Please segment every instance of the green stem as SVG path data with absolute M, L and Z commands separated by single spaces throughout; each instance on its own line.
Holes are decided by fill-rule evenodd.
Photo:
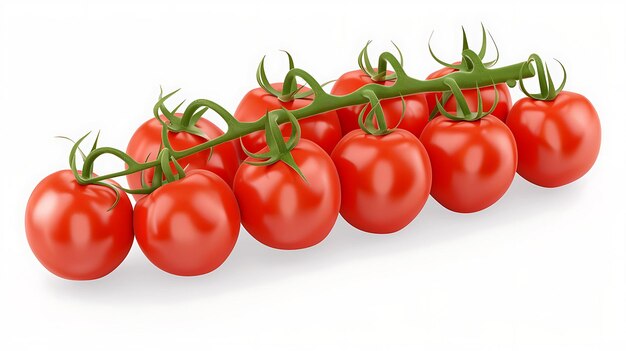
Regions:
M 385 52 L 380 56 L 393 67 L 397 76 L 396 82 L 390 86 L 375 83 L 366 85 L 348 95 L 338 96 L 326 93 L 318 82 L 310 74 L 296 67 L 288 72 L 285 81 L 290 81 L 298 77 L 302 78 L 315 93 L 315 98 L 312 103 L 300 109 L 291 112 L 297 119 L 301 119 L 338 109 L 355 105 L 361 105 L 369 102 L 368 94 L 375 94 L 379 100 L 394 98 L 428 92 L 438 92 L 449 91 L 450 87 L 443 81 L 447 79 L 454 79 L 460 89 L 476 88 L 534 76 L 535 72 L 532 66 L 525 61 L 499 68 L 486 68 L 480 61 L 477 55 L 470 50 L 466 50 L 463 54 L 465 59 L 472 61 L 472 69 L 464 72 L 455 72 L 438 79 L 428 80 L 419 80 L 406 75 L 400 64 L 391 53 Z M 228 129 L 225 134 L 196 146 L 183 150 L 170 150 L 170 155 L 178 159 L 200 152 L 223 143 L 238 139 L 253 132 L 264 130 L 265 126 L 264 118 L 251 122 L 239 122 L 233 116 L 220 106 L 209 100 L 200 99 L 191 103 L 182 119 L 183 123 L 188 122 L 200 107 L 206 106 L 212 109 L 225 119 Z M 82 170 L 91 170 L 94 162 L 101 155 L 109 153 L 123 159 L 129 165 L 126 170 L 83 180 L 91 183 L 126 175 L 159 166 L 160 160 L 142 163 L 137 162 L 124 156 L 121 151 L 111 148 L 104 147 L 95 149 L 87 155 Z M 289 117 L 284 110 L 269 111 L 269 117 L 276 118 L 278 124 L 289 122 Z

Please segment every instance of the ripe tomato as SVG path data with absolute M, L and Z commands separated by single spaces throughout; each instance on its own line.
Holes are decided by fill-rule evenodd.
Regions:
M 429 108 L 424 94 L 404 96 L 405 105 L 405 115 L 398 127 L 410 131 L 418 138 L 427 122 L 429 115 Z M 335 95 L 347 95 L 368 84 L 376 83 L 386 86 L 391 86 L 396 82 L 392 80 L 377 82 L 372 80 L 369 75 L 360 70 L 355 70 L 344 74 L 334 83 L 331 93 Z M 353 130 L 360 129 L 358 122 L 359 114 L 365 105 L 356 105 L 337 110 L 343 134 L 345 135 Z M 402 115 L 403 107 L 402 98 L 393 98 L 380 101 L 381 105 L 388 127 L 393 129 L 398 123 Z M 366 114 L 372 108 L 367 104 Z M 394 72 L 388 71 L 389 75 Z
M 375 233 L 389 233 L 397 231 L 409 224 L 422 209 L 430 193 L 432 174 L 427 152 L 419 140 L 411 133 L 405 130 L 398 129 L 386 135 L 378 136 L 368 134 L 360 129 L 348 133 L 340 142 L 331 155 L 337 169 L 341 183 L 341 215 L 353 226 L 363 231 Z
M 488 111 L 494 104 L 496 97 L 495 89 L 498 93 L 498 101 L 495 108 L 491 114 L 497 117 L 502 121 L 505 122 L 511 108 L 511 98 L 508 86 L 504 83 L 498 83 L 495 88 L 492 86 L 483 87 L 479 89 L 485 111 Z M 462 91 L 469 107 L 472 111 L 476 111 L 478 99 L 477 98 L 478 94 L 476 89 L 467 89 Z M 431 113 L 436 107 L 436 99 L 442 100 L 442 93 L 438 92 L 425 93 Z M 427 77 L 427 80 L 439 78 L 447 75 L 456 71 L 455 69 L 446 67 L 434 72 Z M 445 110 L 452 113 L 456 112 L 456 106 L 455 99 L 451 97 L 444 106 Z M 459 62 L 454 63 L 459 65 Z
M 236 110 L 233 116 L 238 120 L 244 122 L 253 122 L 264 116 L 266 112 L 284 108 L 288 110 L 296 110 L 305 107 L 311 103 L 314 98 L 298 98 L 288 102 L 282 102 L 278 98 L 259 87 L 250 91 L 244 96 Z M 337 115 L 335 111 L 328 112 L 306 118 L 299 121 L 301 129 L 301 138 L 312 141 L 318 145 L 330 155 L 335 146 L 342 136 L 340 124 Z M 248 151 L 255 153 L 262 149 L 266 146 L 265 131 L 258 131 L 242 137 L 242 142 Z M 291 132 L 291 126 L 288 122 L 280 126 L 282 134 L 287 138 Z M 283 86 L 282 82 L 270 85 L 275 89 L 281 91 Z M 311 90 L 306 88 L 302 88 L 301 93 Z M 243 152 L 239 153 L 244 156 Z
M 139 246 L 149 260 L 157 267 L 172 274 L 184 276 L 201 275 L 212 271 L 221 265 L 230 254 L 237 240 L 240 227 L 240 216 L 236 200 L 228 184 L 215 174 L 205 170 L 191 170 L 184 178 L 164 185 L 136 203 L 134 217 L 135 232 Z
M 119 201 L 115 207 L 110 209 L 117 196 L 112 189 L 98 185 L 79 185 L 71 170 L 62 170 L 47 176 L 34 189 L 26 206 L 25 227 L 28 242 L 34 254 L 46 269 L 60 277 L 73 280 L 88 280 L 100 278 L 112 272 L 126 257 L 133 243 L 133 210 L 127 195 L 121 191 Z
M 240 206 L 243 225 L 252 236 L 265 245 L 280 249 L 301 249 L 317 244 L 329 234 L 339 214 L 340 202 L 340 187 L 339 178 L 331 158 L 319 146 L 303 138 L 291 152 L 295 161 L 306 178 L 305 182 L 299 174 L 282 161 L 266 166 L 260 166 L 243 163 L 235 176 L 234 191 Z
M 183 168 L 187 167 L 187 170 L 200 169 L 208 170 L 218 175 L 230 185 L 239 166 L 239 158 L 233 141 L 214 146 L 212 153 L 209 149 L 178 160 Z M 162 146 L 161 134 L 162 124 L 153 117 L 141 125 L 136 131 L 129 142 L 126 153 L 139 162 L 155 160 Z M 202 143 L 207 140 L 196 135 L 185 132 L 176 132 L 168 131 L 168 138 L 174 150 L 183 150 Z M 210 139 L 218 137 L 224 133 L 217 126 L 201 117 L 196 124 Z M 137 172 L 126 176 L 130 189 L 141 189 L 141 173 Z M 151 185 L 155 169 L 152 168 L 143 172 L 145 184 Z M 137 201 L 146 195 L 140 194 L 132 194 Z M 166 116 L 161 116 L 162 120 L 167 121 Z M 181 117 L 182 114 L 175 114 Z M 176 172 L 173 166 L 172 171 Z
M 527 180 L 535 184 L 546 187 L 558 187 L 574 181 L 583 176 L 593 165 L 598 155 L 601 141 L 601 131 L 600 122 L 596 111 L 588 99 L 581 95 L 575 93 L 563 91 L 552 101 L 545 101 L 535 100 L 527 97 L 520 100 L 513 106 L 507 120 L 507 124 L 516 139 L 519 157 L 518 173 Z
M 425 128 L 420 138 L 429 155 L 432 167 L 433 177 L 431 195 L 445 207 L 453 211 L 466 213 L 479 211 L 490 206 L 502 197 L 511 184 L 515 174 L 517 163 L 517 151 L 514 137 L 508 128 L 497 118 L 490 114 L 476 121 L 454 121 L 442 116 L 436 117 Z

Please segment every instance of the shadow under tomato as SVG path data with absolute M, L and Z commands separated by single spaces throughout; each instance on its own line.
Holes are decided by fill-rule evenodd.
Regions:
M 308 249 L 291 251 L 276 250 L 262 245 L 242 229 L 239 239 L 229 259 L 214 272 L 199 277 L 178 277 L 161 271 L 150 263 L 135 244 L 129 256 L 118 269 L 105 278 L 87 282 L 76 282 L 63 280 L 50 275 L 49 284 L 52 292 L 64 298 L 106 303 L 135 304 L 173 303 L 186 302 L 196 299 L 205 299 L 238 291 L 253 289 L 316 271 L 331 269 L 335 266 L 344 264 L 357 265 L 365 257 L 379 257 L 409 251 L 417 255 L 426 247 L 438 245 L 470 235 L 480 235 L 485 228 L 496 229 L 501 228 L 503 236 L 516 223 L 545 212 L 558 215 L 558 208 L 574 203 L 586 186 L 585 179 L 560 188 L 549 189 L 536 186 L 516 175 L 513 185 L 500 201 L 485 210 L 471 214 L 459 214 L 445 209 L 431 197 L 418 217 L 404 229 L 392 235 L 367 234 L 353 228 L 340 217 L 329 237 L 321 243 Z

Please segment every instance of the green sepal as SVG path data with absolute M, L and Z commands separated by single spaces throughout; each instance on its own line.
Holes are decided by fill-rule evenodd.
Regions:
M 397 79 L 398 76 L 397 73 L 387 74 L 387 61 L 385 60 L 379 59 L 378 65 L 377 69 L 374 69 L 371 63 L 368 53 L 368 47 L 373 41 L 369 40 L 359 54 L 357 62 L 361 70 L 369 76 L 372 80 L 376 82 L 380 82 L 392 80 Z M 403 55 L 401 51 L 397 45 L 391 40 L 392 45 L 395 47 L 399 54 L 400 58 L 400 67 L 402 67 L 404 63 Z
M 495 65 L 499 59 L 499 49 L 491 33 L 487 31 L 481 22 L 482 39 L 480 51 L 477 56 L 484 67 L 491 67 Z M 443 66 L 460 71 L 468 71 L 472 69 L 466 60 L 464 54 L 460 64 L 451 64 L 442 60 L 436 56 L 432 49 L 431 42 L 434 31 L 430 35 L 428 46 L 431 57 L 437 62 Z M 487 42 L 487 35 L 488 33 L 496 51 L 496 56 L 494 60 L 486 62 L 482 62 L 486 54 Z M 462 53 L 468 50 L 470 50 L 465 30 L 462 26 Z
M 315 91 L 299 92 L 306 86 L 304 85 L 299 87 L 295 78 L 286 78 L 284 82 L 282 91 L 279 91 L 271 86 L 271 84 L 268 79 L 265 70 L 264 65 L 265 55 L 260 62 L 256 74 L 257 82 L 261 88 L 271 95 L 277 97 L 280 101 L 285 102 L 293 101 L 294 99 L 306 97 L 312 95 Z M 284 50 L 280 50 L 287 55 L 289 64 L 289 70 L 294 69 L 294 60 L 290 53 Z
M 457 106 L 456 111 L 456 115 L 447 112 L 438 99 L 436 99 L 436 108 L 441 115 L 455 121 L 475 121 L 488 115 L 494 111 L 499 99 L 499 93 L 494 82 L 493 86 L 495 94 L 494 102 L 489 111 L 484 112 L 483 107 L 483 102 L 479 86 L 476 87 L 477 93 L 477 107 L 476 112 L 470 110 L 469 106 L 461 90 L 455 80 L 447 77 L 444 82 L 450 89 L 451 94 L 455 98 Z
M 559 87 L 555 88 L 548 66 L 543 61 L 538 54 L 531 54 L 528 60 L 521 67 L 519 83 L 520 88 L 525 95 L 535 100 L 550 101 L 554 100 L 563 89 L 565 86 L 567 78 L 567 74 L 564 66 L 560 61 L 555 59 L 559 64 L 563 71 L 563 79 Z M 537 75 L 539 81 L 540 93 L 532 94 L 527 91 L 523 82 L 522 73 L 521 73 L 530 63 L 535 62 Z
M 246 160 L 245 163 L 255 166 L 267 166 L 282 161 L 295 171 L 305 182 L 308 182 L 306 178 L 291 155 L 291 151 L 297 146 L 301 136 L 301 130 L 297 118 L 289 110 L 282 108 L 292 126 L 292 131 L 286 143 L 278 125 L 278 118 L 276 114 L 269 115 L 269 112 L 263 117 L 265 121 L 265 134 L 268 151 L 264 153 L 255 153 L 248 151 L 240 140 L 243 151 L 246 155 L 260 161 L 254 161 Z
M 400 124 L 404 117 L 406 106 L 406 104 L 403 96 L 401 96 L 402 104 L 402 112 L 400 120 L 394 128 L 388 128 L 382 107 L 378 98 L 374 92 L 368 89 L 363 91 L 362 95 L 366 97 L 370 102 L 362 107 L 358 117 L 358 123 L 360 128 L 367 134 L 380 136 L 381 135 L 385 135 L 391 133 Z M 372 107 L 366 116 L 365 111 L 368 104 Z M 374 118 L 376 118 L 377 125 L 374 125 Z
M 79 184 L 84 186 L 91 184 L 103 186 L 112 190 L 115 194 L 115 199 L 113 203 L 107 210 L 107 212 L 110 211 L 116 207 L 121 197 L 120 191 L 117 187 L 112 184 L 105 181 L 88 181 L 80 174 L 79 174 L 76 162 L 76 154 L 81 144 L 85 138 L 91 134 L 91 132 L 89 132 L 79 139 L 77 141 L 73 146 L 70 152 L 69 160 L 70 168 L 76 180 Z M 94 145 L 96 145 L 100 132 L 99 132 Z M 87 179 L 91 177 L 91 174 L 87 174 Z
M 63 139 L 68 141 L 72 143 L 72 145 L 76 144 L 76 141 L 66 136 L 54 136 L 54 138 Z M 86 158 L 86 155 L 79 146 L 77 150 L 81 155 L 81 157 L 84 162 Z
M 169 111 L 165 104 L 166 100 L 172 96 L 180 90 L 180 88 L 164 96 L 161 88 L 159 96 L 159 99 L 153 108 L 154 117 L 160 122 L 162 126 L 168 130 L 176 133 L 185 132 L 198 136 L 206 140 L 209 139 L 205 132 L 195 125 L 199 119 L 206 110 L 207 109 L 200 111 L 190 119 L 188 123 L 184 123 L 185 120 L 181 117 L 176 116 L 175 113 L 182 105 L 184 101 L 177 105 L 174 111 Z M 168 120 L 167 122 L 162 119 L 160 111 Z

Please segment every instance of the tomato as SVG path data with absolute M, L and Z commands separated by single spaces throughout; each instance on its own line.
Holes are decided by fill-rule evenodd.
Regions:
M 405 105 L 405 113 L 404 117 L 399 125 L 398 124 L 402 115 L 403 107 L 402 98 L 393 98 L 380 101 L 381 105 L 388 127 L 392 128 L 398 125 L 398 127 L 409 131 L 418 137 L 428 121 L 429 113 L 428 105 L 424 94 L 417 94 L 415 95 L 404 96 Z M 331 93 L 335 95 L 347 95 L 368 84 L 376 83 L 386 86 L 391 86 L 396 82 L 392 80 L 377 82 L 372 80 L 368 74 L 360 70 L 355 70 L 344 74 L 334 83 Z M 345 135 L 353 130 L 360 129 L 358 122 L 359 114 L 365 105 L 356 105 L 337 110 L 343 134 Z M 372 108 L 367 104 L 366 114 Z M 394 72 L 388 71 L 388 75 Z
M 227 183 L 214 173 L 204 170 L 192 170 L 182 179 L 163 185 L 136 203 L 134 218 L 135 232 L 138 244 L 145 255 L 155 266 L 172 274 L 184 276 L 201 275 L 212 271 L 221 265 L 230 254 L 237 240 L 240 227 L 240 215 L 235 197 Z
M 239 159 L 234 142 L 227 142 L 213 147 L 212 154 L 210 149 L 194 154 L 178 160 L 182 167 L 188 170 L 199 169 L 209 170 L 222 178 L 230 185 L 239 166 Z M 158 119 L 152 118 L 140 126 L 136 131 L 129 142 L 126 153 L 138 162 L 151 161 L 156 159 L 162 146 L 161 132 L 162 126 Z M 208 141 L 199 136 L 185 132 L 176 132 L 168 131 L 168 139 L 174 150 L 183 150 L 197 145 Z M 224 134 L 216 125 L 201 117 L 196 124 L 211 140 Z M 141 189 L 141 173 L 137 172 L 126 176 L 130 189 Z M 155 169 L 151 168 L 143 172 L 145 183 L 151 185 Z M 139 200 L 146 195 L 140 194 L 134 194 L 135 200 Z M 161 116 L 162 120 L 167 121 L 166 116 Z M 175 114 L 181 117 L 182 114 Z
M 371 135 L 359 129 L 348 133 L 340 142 L 331 155 L 337 169 L 341 184 L 341 215 L 353 226 L 363 231 L 375 233 L 390 233 L 400 230 L 410 223 L 420 212 L 429 196 L 432 176 L 430 164 L 426 150 L 418 139 L 411 133 L 405 130 L 397 129 L 388 134 L 380 136 Z
M 299 174 L 284 162 L 279 162 L 265 166 L 254 165 L 243 163 L 235 176 L 234 191 L 240 206 L 243 225 L 252 236 L 262 243 L 271 247 L 281 249 L 301 249 L 317 244 L 329 234 L 339 214 L 340 202 L 340 183 L 334 164 L 325 151 L 311 141 L 302 139 L 291 152 L 296 163 L 307 180 L 301 178 Z
M 427 125 L 420 138 L 429 155 L 432 167 L 433 177 L 431 195 L 443 206 L 453 211 L 466 213 L 478 211 L 488 207 L 500 199 L 510 186 L 514 177 L 517 165 L 517 151 L 514 137 L 506 125 L 490 114 L 476 121 L 454 121 L 442 116 L 438 116 Z
M 491 114 L 497 117 L 502 121 L 505 122 L 511 108 L 511 98 L 508 86 L 504 83 L 500 83 L 495 85 L 495 91 L 493 86 L 488 86 L 480 88 L 480 95 L 482 99 L 484 112 L 490 110 L 494 103 L 496 98 L 496 89 L 498 93 L 498 101 L 495 108 Z M 471 111 L 477 111 L 478 93 L 476 89 L 464 89 L 463 94 Z M 436 107 L 436 102 L 437 98 L 441 103 L 442 93 L 438 92 L 425 93 L 431 113 Z M 427 80 L 439 78 L 447 75 L 456 71 L 455 69 L 446 67 L 434 72 L 427 77 Z M 455 113 L 456 107 L 455 99 L 451 97 L 443 106 L 447 112 Z M 459 65 L 459 62 L 454 63 Z
M 313 101 L 314 97 L 298 98 L 288 102 L 282 102 L 278 98 L 259 87 L 248 92 L 241 101 L 234 114 L 234 117 L 241 122 L 253 122 L 264 116 L 266 112 L 279 109 L 283 107 L 288 110 L 296 110 L 307 106 Z M 335 110 L 323 113 L 308 117 L 299 121 L 301 129 L 301 138 L 312 141 L 318 145 L 330 155 L 335 146 L 342 136 L 340 124 Z M 242 137 L 243 144 L 248 151 L 255 153 L 262 149 L 266 146 L 265 131 L 258 131 Z M 288 122 L 280 126 L 282 134 L 287 138 L 291 132 L 291 126 Z M 282 90 L 283 83 L 278 83 L 270 85 L 277 90 Z M 305 87 L 299 91 L 304 92 L 311 90 Z
M 28 242 L 34 254 L 46 269 L 60 277 L 73 280 L 90 280 L 100 278 L 112 272 L 126 257 L 133 243 L 133 209 L 128 197 L 124 192 L 119 193 L 119 201 L 115 207 L 111 208 L 117 197 L 113 190 L 101 185 L 79 185 L 71 170 L 62 170 L 47 176 L 34 189 L 27 203 L 25 219 L 25 228 Z
M 563 91 L 552 101 L 542 101 L 529 98 L 523 98 L 514 105 L 507 120 L 507 124 L 516 139 L 519 156 L 518 172 L 522 177 L 535 184 L 546 187 L 558 187 L 572 182 L 583 176 L 593 165 L 598 155 L 601 141 L 601 131 L 600 122 L 596 111 L 590 101 L 583 96 L 575 93 Z

